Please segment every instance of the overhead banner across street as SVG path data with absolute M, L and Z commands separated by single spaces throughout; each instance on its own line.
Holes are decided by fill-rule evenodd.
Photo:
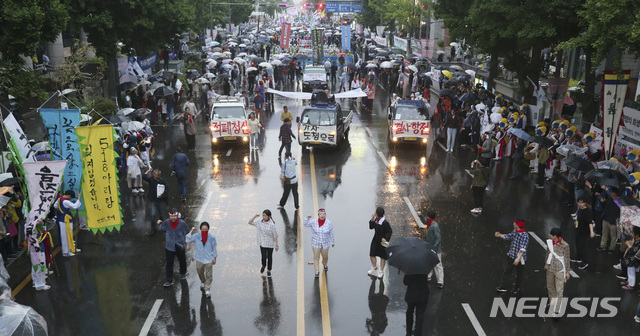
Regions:
M 113 127 L 109 125 L 78 127 L 77 132 L 82 155 L 83 168 L 82 183 L 81 187 L 87 215 L 87 225 L 93 232 L 117 229 L 122 225 L 122 218 L 119 197 L 118 178 L 115 160 L 116 156 L 113 145 L 115 138 Z

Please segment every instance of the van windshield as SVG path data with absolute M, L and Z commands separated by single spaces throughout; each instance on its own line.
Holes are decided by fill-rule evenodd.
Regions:
M 335 125 L 336 120 L 336 111 L 332 110 L 310 109 L 305 112 L 302 118 L 302 123 L 317 126 L 330 126 Z
M 403 107 L 401 106 L 396 108 L 394 119 L 399 120 L 429 120 L 429 115 L 428 111 L 424 108 L 408 107 Z
M 219 107 L 214 107 L 212 119 L 229 119 L 240 118 L 244 119 L 245 117 L 244 109 L 240 106 L 221 106 Z

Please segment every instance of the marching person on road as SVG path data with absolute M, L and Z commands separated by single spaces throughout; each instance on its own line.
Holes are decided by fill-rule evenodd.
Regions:
M 259 217 L 261 215 L 257 214 L 249 220 L 248 224 L 256 227 L 258 231 L 257 234 L 257 240 L 261 253 L 261 260 L 262 266 L 260 270 L 262 275 L 266 267 L 267 270 L 267 277 L 271 277 L 273 250 L 278 251 L 279 248 L 278 243 L 278 235 L 276 230 L 275 223 L 272 219 L 270 210 L 267 209 L 263 211 L 261 220 Z
M 328 260 L 329 246 L 334 247 L 335 245 L 335 240 L 333 226 L 332 222 L 326 218 L 326 213 L 325 209 L 318 209 L 318 219 L 311 219 L 312 215 L 308 215 L 304 223 L 304 227 L 310 227 L 312 231 L 311 238 L 311 243 L 313 254 L 315 277 L 319 277 L 320 266 L 319 261 L 320 255 L 322 255 L 323 268 L 325 272 L 328 270 Z
M 130 154 L 127 160 L 127 180 L 129 188 L 133 194 L 144 193 L 144 189 L 142 187 L 142 183 L 141 170 L 144 165 L 143 160 L 139 157 L 137 148 L 130 147 Z
M 474 202 L 474 208 L 470 210 L 472 214 L 481 214 L 483 210 L 483 199 L 485 191 L 489 181 L 489 176 L 490 172 L 488 167 L 484 166 L 480 161 L 474 160 L 471 165 L 471 171 L 470 171 L 473 176 L 472 185 L 472 191 Z
M 189 231 L 186 222 L 179 218 L 182 217 L 176 208 L 170 209 L 169 218 L 163 221 L 158 220 L 157 224 L 160 231 L 166 232 L 165 250 L 166 260 L 166 282 L 164 283 L 164 287 L 169 287 L 173 285 L 173 279 L 174 257 L 178 257 L 181 279 L 182 280 L 186 280 L 186 259 L 185 252 L 187 248 L 185 238 Z
M 187 143 L 187 149 L 193 151 L 191 150 L 195 150 L 196 145 L 195 138 L 197 132 L 195 124 L 195 110 L 191 110 L 189 107 L 185 107 L 183 129 Z
M 293 193 L 294 203 L 296 211 L 299 207 L 298 186 L 297 172 L 296 171 L 297 163 L 291 152 L 287 151 L 285 154 L 285 161 L 283 165 L 281 170 L 282 174 L 282 178 L 284 185 L 284 189 L 283 194 L 278 204 L 278 209 L 283 209 L 288 199 L 290 191 Z
M 436 217 L 435 211 L 428 211 L 427 214 L 428 227 L 427 232 L 426 242 L 433 245 L 436 253 L 440 262 L 434 267 L 437 283 L 437 287 L 441 290 L 444 286 L 444 276 L 442 260 L 442 239 L 439 223 L 435 221 Z M 428 274 L 428 279 L 430 282 L 433 271 Z
M 289 111 L 287 106 L 285 106 L 283 107 L 283 111 L 281 114 L 280 118 L 283 123 L 285 119 L 293 120 L 293 114 Z
M 428 286 L 428 276 L 423 274 L 414 274 L 410 275 L 404 275 L 403 282 L 407 287 L 405 298 L 406 303 L 407 301 L 406 322 L 406 329 L 407 335 L 421 336 L 424 317 L 427 306 L 429 294 L 430 294 Z M 415 330 L 413 329 L 414 315 L 415 310 Z
M 60 243 L 62 250 L 63 256 L 67 257 L 74 256 L 76 252 L 80 252 L 80 249 L 76 249 L 73 237 L 73 224 L 71 210 L 78 210 L 81 206 L 81 193 L 79 193 L 77 200 L 74 202 L 70 201 L 75 198 L 75 192 L 71 190 L 67 190 L 62 197 L 61 197 L 54 203 L 54 207 L 57 211 L 57 218 L 56 219 L 59 226 L 60 238 L 61 238 Z
M 369 229 L 375 232 L 370 245 L 370 254 L 371 267 L 368 272 L 369 275 L 375 277 L 382 278 L 384 274 L 384 268 L 388 257 L 386 249 L 391 238 L 392 230 L 389 222 L 384 217 L 385 212 L 382 207 L 378 207 L 369 222 Z M 377 267 L 377 260 L 376 256 L 380 258 L 380 268 Z
M 210 226 L 208 222 L 202 222 L 200 225 L 200 232 L 194 232 L 196 229 L 194 226 L 186 237 L 186 243 L 195 243 L 195 251 L 196 269 L 201 282 L 200 288 L 204 293 L 207 298 L 211 297 L 210 291 L 212 280 L 212 266 L 216 264 L 217 254 L 217 244 L 215 236 L 209 234 Z
M 511 240 L 510 247 L 505 260 L 504 271 L 501 278 L 500 286 L 495 289 L 499 292 L 507 292 L 505 282 L 512 278 L 513 270 L 516 270 L 515 284 L 512 290 L 513 295 L 519 292 L 522 280 L 523 268 L 527 258 L 527 249 L 529 240 L 529 236 L 524 228 L 525 224 L 524 220 L 515 219 L 513 225 L 514 228 L 512 232 L 507 234 L 502 234 L 498 232 L 495 232 L 495 236 L 504 240 Z
M 254 112 L 250 112 L 248 123 L 250 135 L 250 150 L 257 150 L 259 149 L 257 144 L 258 140 L 259 133 L 262 126 L 260 122 L 256 117 Z
M 176 153 L 172 158 L 170 166 L 174 170 L 177 180 L 178 184 L 178 188 L 179 198 L 184 202 L 186 201 L 187 183 L 187 169 L 190 164 L 190 161 L 187 156 L 183 153 L 182 148 L 178 147 Z
M 547 246 L 544 269 L 547 271 L 546 278 L 546 283 L 548 291 L 549 302 L 554 308 L 552 316 L 555 318 L 559 312 L 561 307 L 565 282 L 569 280 L 570 276 L 570 248 L 567 242 L 562 239 L 562 233 L 560 228 L 552 228 L 549 235 L 550 239 L 546 240 Z
M 161 223 L 165 218 L 166 210 L 168 203 L 168 189 L 165 180 L 161 178 L 161 171 L 158 169 L 152 170 L 151 166 L 143 176 L 143 179 L 148 182 L 149 186 L 148 191 L 148 199 L 150 203 L 151 216 L 151 229 L 148 235 L 150 236 L 155 234 L 157 230 L 156 227 L 156 217 Z M 149 174 L 153 170 L 153 175 Z
M 579 197 L 577 202 L 578 206 L 578 210 L 576 214 L 576 260 L 579 264 L 578 268 L 582 270 L 586 268 L 589 265 L 587 260 L 586 251 L 586 246 L 588 239 L 593 239 L 595 236 L 593 219 L 592 210 L 588 208 L 584 197 Z
M 282 150 L 286 148 L 286 152 L 291 152 L 291 147 L 292 139 L 296 139 L 296 138 L 291 129 L 291 119 L 285 118 L 283 123 L 280 128 L 278 138 L 282 143 L 279 150 L 278 158 L 282 157 L 281 156 Z

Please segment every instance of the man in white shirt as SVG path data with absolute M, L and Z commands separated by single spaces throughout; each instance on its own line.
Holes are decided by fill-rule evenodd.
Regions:
M 60 243 L 62 248 L 63 256 L 67 257 L 74 256 L 75 252 L 79 252 L 81 250 L 76 248 L 73 239 L 73 226 L 71 210 L 78 210 L 81 206 L 80 197 L 81 199 L 81 194 L 78 195 L 78 199 L 74 202 L 70 201 L 75 198 L 75 192 L 71 190 L 67 190 L 62 197 L 57 200 L 54 204 L 54 208 L 56 209 L 56 220 L 59 226 L 61 241 Z
M 197 109 L 195 105 L 193 96 L 191 96 L 188 101 L 183 106 L 183 112 L 185 112 L 186 114 L 187 108 L 188 108 L 191 114 L 195 117 L 197 113 Z

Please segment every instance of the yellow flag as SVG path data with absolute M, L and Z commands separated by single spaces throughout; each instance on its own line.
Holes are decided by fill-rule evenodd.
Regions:
M 87 216 L 87 225 L 94 233 L 99 229 L 102 233 L 106 229 L 111 230 L 115 228 L 119 230 L 122 220 L 119 198 L 118 179 L 115 161 L 116 155 L 113 145 L 114 141 L 113 129 L 112 125 L 99 125 L 76 128 L 81 150 L 83 167 L 81 188 Z
M 96 126 L 104 119 L 102 118 L 99 119 L 95 122 L 91 125 L 93 126 Z

